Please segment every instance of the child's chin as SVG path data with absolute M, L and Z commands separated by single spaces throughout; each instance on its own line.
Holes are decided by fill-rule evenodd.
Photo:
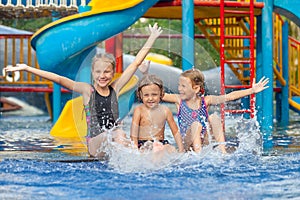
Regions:
M 159 104 L 147 104 L 147 107 L 152 108 L 158 107 L 156 106 Z

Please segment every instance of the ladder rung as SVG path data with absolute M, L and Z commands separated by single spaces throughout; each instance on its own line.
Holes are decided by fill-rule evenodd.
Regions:
M 230 46 L 225 46 L 224 49 L 229 50 L 249 50 L 250 48 L 251 47 L 243 46 L 238 47 Z
M 226 85 L 223 87 L 233 89 L 247 89 L 252 87 L 249 85 Z
M 250 77 L 244 77 L 239 79 L 242 81 L 250 81 Z
M 249 60 L 249 58 L 245 57 L 231 57 L 227 58 L 227 60 Z M 255 59 L 255 58 L 254 57 L 254 59 Z
M 241 110 L 226 110 L 224 111 L 230 113 L 234 114 L 247 113 L 251 113 L 251 110 L 249 109 L 243 109 Z
M 237 14 L 249 14 L 250 16 L 251 12 L 250 11 L 246 11 L 234 10 L 224 10 L 224 13 Z
M 239 67 L 235 69 L 238 69 L 236 70 L 244 71 L 248 71 L 252 68 L 248 67 Z
M 227 63 L 236 64 L 234 63 L 239 64 L 249 64 L 252 62 L 249 60 L 226 60 L 223 62 Z
M 198 26 L 200 26 L 206 28 L 220 28 L 220 25 L 218 24 L 208 24 L 202 25 L 202 24 Z M 225 24 L 226 27 L 232 27 L 230 28 L 239 27 L 239 24 L 237 23 L 233 23 L 235 24 Z
M 225 35 L 225 37 L 224 35 L 225 39 L 251 39 L 251 36 L 247 35 Z

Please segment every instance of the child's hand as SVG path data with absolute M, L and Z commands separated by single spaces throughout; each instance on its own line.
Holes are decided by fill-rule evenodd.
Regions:
M 150 66 L 150 60 L 144 60 L 140 66 L 139 67 L 138 66 L 139 70 L 143 75 L 148 74 L 148 73 Z
M 254 78 L 254 83 L 252 87 L 252 92 L 255 93 L 253 94 L 258 93 L 265 89 L 269 87 L 270 86 L 265 86 L 269 83 L 269 79 L 264 77 L 262 77 L 258 83 L 255 83 L 255 79 Z
M 28 65 L 24 64 L 18 64 L 14 67 L 11 65 L 9 65 L 3 69 L 5 69 L 5 72 L 11 72 L 24 70 L 29 67 Z
M 149 29 L 151 33 L 151 36 L 158 37 L 162 32 L 162 30 L 160 26 L 159 28 L 156 22 L 153 26 L 153 28 L 149 23 Z

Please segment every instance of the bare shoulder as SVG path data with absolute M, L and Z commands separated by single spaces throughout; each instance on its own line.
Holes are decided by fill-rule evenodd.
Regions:
M 137 114 L 142 112 L 143 110 L 143 104 L 141 104 L 137 105 L 134 109 L 134 113 Z
M 168 106 L 164 105 L 160 105 L 162 104 L 158 105 L 160 106 L 160 110 L 164 112 L 166 115 L 167 116 L 171 114 L 172 116 L 172 111 L 171 110 Z

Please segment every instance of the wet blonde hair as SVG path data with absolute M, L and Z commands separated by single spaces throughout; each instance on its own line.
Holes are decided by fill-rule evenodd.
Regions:
M 92 62 L 92 69 L 94 69 L 95 63 L 98 61 L 107 62 L 105 63 L 110 63 L 112 66 L 114 71 L 115 71 L 116 63 L 116 61 L 113 55 L 112 54 L 104 53 L 105 54 L 100 53 L 98 54 L 97 54 L 93 57 Z
M 187 78 L 189 78 L 191 80 L 192 84 L 192 86 L 200 86 L 200 90 L 199 90 L 201 94 L 204 94 L 205 90 L 205 85 L 204 83 L 205 79 L 203 74 L 200 70 L 193 68 L 194 69 L 187 70 L 181 73 L 181 76 Z
M 154 75 L 148 75 L 150 74 L 143 76 L 141 80 L 139 81 L 137 91 L 137 96 L 139 100 L 143 99 L 141 97 L 141 91 L 143 87 L 154 84 L 158 86 L 160 88 L 161 94 L 161 100 L 164 94 L 163 82 L 158 76 Z

